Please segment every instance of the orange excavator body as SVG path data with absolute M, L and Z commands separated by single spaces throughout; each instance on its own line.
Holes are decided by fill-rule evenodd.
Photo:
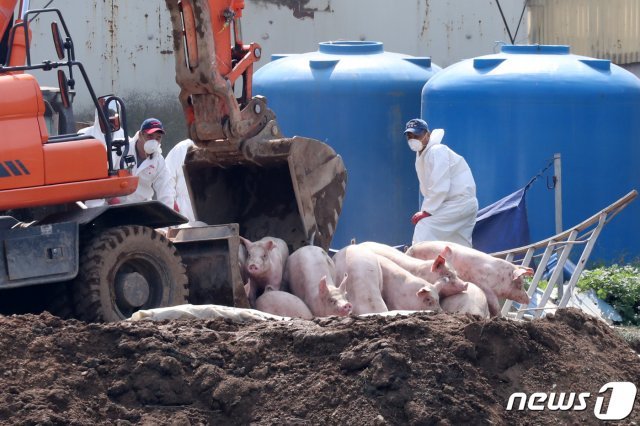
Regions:
M 0 210 L 4 210 L 61 204 L 84 200 L 127 195 L 135 191 L 138 179 L 126 170 L 109 170 L 105 143 L 91 137 L 79 138 L 77 134 L 50 137 L 45 121 L 45 105 L 42 90 L 35 77 L 25 72 L 30 68 L 25 66 L 27 46 L 30 40 L 30 31 L 27 24 L 19 17 L 11 28 L 9 23 L 18 0 L 0 0 L 0 35 L 10 29 L 8 58 L 0 58 L 8 63 L 0 68 L 0 133 L 2 137 L 2 159 L 0 163 Z M 29 34 L 26 38 L 25 31 Z
M 3 140 L 2 147 L 2 155 L 3 159 L 0 163 L 0 210 L 4 210 L 72 202 L 83 200 L 124 195 L 135 191 L 137 179 L 124 170 L 109 176 L 104 142 L 92 138 L 77 140 L 50 140 L 44 118 L 45 107 L 41 90 L 35 78 L 28 74 L 0 75 L 0 134 Z

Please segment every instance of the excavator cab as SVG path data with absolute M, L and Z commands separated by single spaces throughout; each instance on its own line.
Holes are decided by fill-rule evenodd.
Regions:
M 61 13 L 56 9 L 26 10 L 9 32 L 9 64 L 0 68 L 0 131 L 3 135 L 3 154 L 8 160 L 0 168 L 0 173 L 5 178 L 0 180 L 0 210 L 27 208 L 68 203 L 84 200 L 125 195 L 132 193 L 136 189 L 137 179 L 129 171 L 113 164 L 110 153 L 124 145 L 112 144 L 112 129 L 105 129 L 105 142 L 76 132 L 72 106 L 75 84 L 74 71 L 79 70 L 86 87 L 99 113 L 101 123 L 106 127 L 107 117 L 96 96 L 82 64 L 76 60 L 73 43 Z M 34 14 L 56 13 L 64 32 L 64 39 L 57 22 L 52 22 L 51 29 L 57 60 L 46 60 L 37 64 L 33 63 L 29 47 L 29 37 L 28 21 Z M 29 73 L 34 71 L 55 72 L 58 85 L 58 89 L 42 88 L 35 77 Z M 105 99 L 124 111 L 124 105 L 120 99 Z M 16 51 L 20 46 L 24 46 L 24 60 Z M 18 37 L 24 37 L 24 43 L 18 43 Z

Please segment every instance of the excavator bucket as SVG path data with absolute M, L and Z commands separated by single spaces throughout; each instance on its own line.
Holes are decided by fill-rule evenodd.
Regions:
M 197 148 L 190 151 L 185 162 L 186 175 L 193 205 L 198 219 L 210 224 L 235 223 L 240 224 L 240 234 L 252 241 L 268 235 L 284 239 L 292 251 L 308 243 L 328 249 L 336 227 L 345 192 L 346 172 L 341 158 L 327 145 L 316 140 L 301 137 L 264 139 L 259 136 L 246 141 L 242 146 L 240 159 L 234 155 L 225 156 L 218 152 Z M 277 129 L 273 120 L 265 129 L 265 134 Z
M 297 136 L 292 138 L 283 137 L 275 120 L 275 115 L 267 106 L 265 97 L 251 97 L 252 64 L 260 58 L 260 48 L 258 44 L 243 45 L 240 39 L 240 16 L 245 2 L 236 0 L 165 0 L 171 15 L 176 63 L 176 81 L 181 89 L 179 97 L 184 111 L 190 137 L 196 145 L 185 158 L 185 174 L 197 219 L 210 224 L 238 223 L 240 235 L 252 240 L 268 236 L 281 238 L 287 242 L 291 251 L 309 243 L 328 249 L 338 221 L 346 186 L 346 171 L 341 157 L 329 146 L 317 140 Z M 235 92 L 240 90 L 240 78 L 242 82 L 242 95 L 237 99 Z M 231 27 L 234 36 L 231 42 Z

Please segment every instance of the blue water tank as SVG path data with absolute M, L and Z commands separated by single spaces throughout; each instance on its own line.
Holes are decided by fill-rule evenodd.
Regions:
M 500 53 L 462 61 L 447 68 L 429 80 L 422 92 L 422 115 L 432 126 L 447 129 L 444 141 L 467 159 L 476 180 L 480 207 L 485 206 L 524 186 L 551 161 L 555 153 L 561 153 L 562 164 L 563 226 L 567 228 L 576 225 L 640 185 L 640 79 L 609 61 L 570 54 L 569 46 L 529 45 L 503 46 Z M 635 201 L 603 228 L 591 260 L 617 261 L 622 257 L 628 261 L 640 254 L 640 202 Z M 553 171 L 552 166 L 527 192 L 527 204 L 532 240 L 536 241 L 555 235 L 554 206 L 554 191 L 548 188 Z
M 431 63 L 429 57 L 416 57 L 384 51 L 383 43 L 367 41 L 320 42 L 318 52 L 288 55 L 274 55 L 271 62 L 256 71 L 253 82 L 253 94 L 266 96 L 269 106 L 276 114 L 278 123 L 286 136 L 303 136 L 318 139 L 331 145 L 343 159 L 347 170 L 348 180 L 343 208 L 331 247 L 341 247 L 348 244 L 353 237 L 358 241 L 372 240 L 394 245 L 410 243 L 413 229 L 409 219 L 418 209 L 418 183 L 414 168 L 415 154 L 409 150 L 403 134 L 405 123 L 412 118 L 420 117 L 421 87 L 441 68 Z

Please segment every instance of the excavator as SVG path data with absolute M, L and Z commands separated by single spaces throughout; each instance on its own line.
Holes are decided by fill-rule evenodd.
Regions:
M 139 310 L 189 303 L 248 307 L 239 268 L 239 235 L 252 240 L 271 235 L 285 240 L 291 251 L 308 244 L 328 248 L 336 227 L 346 189 L 346 171 L 340 156 L 329 146 L 311 138 L 283 136 L 265 98 L 252 95 L 253 64 L 260 59 L 261 49 L 257 43 L 244 44 L 240 28 L 244 0 L 165 0 L 171 19 L 179 99 L 183 108 L 189 136 L 196 144 L 185 159 L 185 174 L 197 219 L 208 226 L 180 227 L 188 219 L 157 201 L 86 208 L 83 200 L 125 196 L 135 191 L 138 178 L 132 175 L 125 102 L 116 95 L 96 96 L 84 65 L 76 59 L 74 43 L 60 10 L 54 8 L 30 9 L 28 0 L 0 0 L 0 35 L 5 35 L 0 70 L 0 291 L 28 290 L 21 296 L 42 301 L 50 312 L 87 321 L 118 321 Z M 82 82 L 97 111 L 105 142 L 76 132 L 72 103 Z M 32 62 L 30 20 L 50 15 L 54 57 L 37 63 Z M 41 87 L 34 73 L 54 73 L 59 87 Z M 122 140 L 112 137 L 119 130 L 125 130 Z

